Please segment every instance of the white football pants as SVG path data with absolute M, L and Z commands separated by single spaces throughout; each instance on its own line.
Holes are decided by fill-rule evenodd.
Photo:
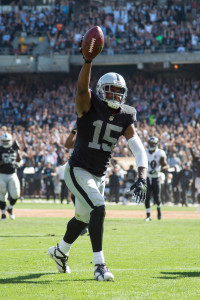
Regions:
M 75 216 L 77 220 L 87 223 L 89 223 L 91 210 L 92 211 L 95 206 L 100 206 L 105 205 L 104 197 L 105 183 L 105 176 L 101 177 L 97 177 L 84 169 L 77 167 L 70 167 L 69 163 L 67 163 L 65 170 L 64 178 L 68 188 L 75 196 Z
M 7 200 L 8 192 L 12 199 L 18 199 L 20 196 L 20 183 L 18 177 L 16 173 L 10 174 L 6 174 L 0 173 L 0 201 L 4 202 L 5 201 Z

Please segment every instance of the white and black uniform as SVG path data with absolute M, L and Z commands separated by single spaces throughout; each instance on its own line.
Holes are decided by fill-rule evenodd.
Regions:
M 65 169 L 65 180 L 69 189 L 76 197 L 80 201 L 76 201 L 75 210 L 75 215 L 77 219 L 88 224 L 90 217 L 90 212 L 97 206 L 105 205 L 104 201 L 105 173 L 111 157 L 111 153 L 121 135 L 123 135 L 128 126 L 132 125 L 136 120 L 136 110 L 129 106 L 122 104 L 118 110 L 114 110 L 108 107 L 106 103 L 99 99 L 97 95 L 93 92 L 91 92 L 91 109 L 82 117 L 77 119 L 77 135 L 74 150 Z
M 150 153 L 149 150 L 146 150 L 148 160 L 148 164 L 147 183 L 147 192 L 145 204 L 145 207 L 149 209 L 150 205 L 151 194 L 153 194 L 153 198 L 156 204 L 159 206 L 161 201 L 161 197 L 160 192 L 161 194 L 160 177 L 160 172 L 161 168 L 160 161 L 161 157 L 167 158 L 166 157 L 166 155 L 164 151 L 160 149 L 156 149 L 153 153 Z
M 5 148 L 1 146 L 0 147 L 0 160 L 3 164 L 0 165 L 0 201 L 6 202 L 8 194 L 9 193 L 12 199 L 18 199 L 20 195 L 20 183 L 18 177 L 16 173 L 16 161 L 18 154 L 19 147 L 17 143 L 15 143 L 9 148 Z

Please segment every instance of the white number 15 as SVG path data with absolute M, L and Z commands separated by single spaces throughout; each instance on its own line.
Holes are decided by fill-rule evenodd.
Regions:
M 107 151 L 111 152 L 117 142 L 117 139 L 110 136 L 112 130 L 113 131 L 122 132 L 123 128 L 119 126 L 114 125 L 109 123 L 107 123 L 105 131 L 103 138 L 103 140 L 113 144 L 110 146 L 106 143 L 99 144 L 99 137 L 102 129 L 103 121 L 99 120 L 96 121 L 94 121 L 93 124 L 95 127 L 93 138 L 93 141 L 89 143 L 88 147 L 100 150 L 101 148 L 105 151 Z

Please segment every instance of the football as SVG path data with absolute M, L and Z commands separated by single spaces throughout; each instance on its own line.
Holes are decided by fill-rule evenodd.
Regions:
M 100 27 L 99 26 L 95 26 L 87 31 L 83 38 L 81 48 L 82 46 L 82 53 L 85 59 L 91 61 L 101 52 L 104 46 L 104 36 L 102 31 Z

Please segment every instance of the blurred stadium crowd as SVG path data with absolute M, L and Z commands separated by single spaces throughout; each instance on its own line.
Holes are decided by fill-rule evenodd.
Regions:
M 99 5 L 97 1 L 89 1 L 89 5 L 79 2 L 78 10 L 75 1 L 61 0 L 51 4 L 48 8 L 39 8 L 31 4 L 24 5 L 23 1 L 13 1 L 9 10 L 0 10 L 0 43 L 1 53 L 6 51 L 17 54 L 24 54 L 31 53 L 35 47 L 33 43 L 26 45 L 26 37 L 47 37 L 49 42 L 47 49 L 51 54 L 78 54 L 80 39 L 88 29 L 95 25 L 99 25 L 103 30 L 105 37 L 105 46 L 102 54 L 150 53 L 159 52 L 195 52 L 200 51 L 200 3 L 196 1 L 173 1 L 167 0 L 155 1 L 151 0 L 137 1 L 103 1 L 103 5 Z M 51 169 L 53 186 L 57 187 L 60 180 L 57 171 L 60 165 L 68 160 L 70 153 L 64 146 L 66 138 L 71 131 L 76 121 L 75 105 L 74 101 L 75 97 L 77 76 L 73 72 L 58 79 L 56 75 L 51 76 L 17 75 L 2 76 L 0 83 L 0 97 L 1 101 L 0 120 L 0 135 L 7 131 L 11 133 L 14 139 L 18 140 L 24 161 L 24 166 L 18 169 L 18 173 L 24 194 L 40 197 L 46 193 L 47 189 L 44 178 L 45 169 Z M 149 75 L 140 71 L 123 74 L 128 87 L 128 93 L 127 104 L 135 107 L 137 111 L 137 129 L 146 147 L 148 138 L 153 135 L 159 138 L 161 148 L 166 151 L 168 162 L 171 168 L 176 167 L 176 173 L 185 168 L 185 164 L 189 162 L 195 179 L 195 170 L 189 148 L 193 148 L 196 154 L 200 153 L 200 81 L 190 76 L 180 75 L 174 79 L 160 76 Z M 125 190 L 127 178 L 127 174 L 114 159 L 114 157 L 133 157 L 125 139 L 121 138 L 114 150 L 112 162 L 108 177 L 117 169 L 119 189 Z M 181 200 L 171 199 L 173 195 L 173 174 L 164 174 L 164 183 L 168 188 L 167 197 L 178 204 Z M 104 74 L 94 70 L 91 81 L 91 88 L 95 90 L 97 79 Z M 59 194 L 61 190 L 55 188 L 53 197 Z M 195 200 L 194 184 L 191 192 Z M 125 192 L 121 192 L 122 198 Z
M 55 169 L 59 166 L 66 162 L 69 157 L 69 152 L 65 149 L 64 145 L 66 138 L 71 131 L 76 121 L 76 116 L 74 104 L 76 85 L 76 80 L 72 77 L 75 75 L 67 75 L 62 82 L 56 81 L 52 84 L 45 76 L 32 78 L 31 76 L 24 77 L 19 75 L 6 77 L 1 81 L 0 88 L 1 103 L 0 122 L 1 127 L 0 134 L 7 131 L 13 134 L 14 139 L 18 140 L 24 160 L 24 167 L 18 169 L 19 177 L 27 179 L 27 187 L 25 194 L 33 195 L 34 187 L 34 174 L 38 169 L 38 163 L 40 163 L 40 181 L 43 177 L 42 173 L 49 162 L 52 169 L 52 173 L 56 173 Z M 166 79 L 148 77 L 140 72 L 132 75 L 125 76 L 128 87 L 128 104 L 136 107 L 138 116 L 137 129 L 146 147 L 147 145 L 149 136 L 153 135 L 158 137 L 160 141 L 160 147 L 166 151 L 167 156 L 170 167 L 178 167 L 178 171 L 184 168 L 186 163 L 189 162 L 195 178 L 195 170 L 192 164 L 192 159 L 189 148 L 194 148 L 197 154 L 200 149 L 200 81 L 184 78 L 176 78 L 173 83 L 168 83 Z M 121 138 L 114 150 L 113 157 L 132 157 L 125 138 Z M 119 178 L 120 186 L 127 187 L 124 183 L 126 173 L 121 169 Z M 95 73 L 92 77 L 91 86 L 94 90 L 99 74 Z M 168 174 L 165 178 L 168 184 L 172 184 L 172 176 Z M 117 163 L 113 158 L 110 172 L 112 172 Z M 22 173 L 26 167 L 27 176 Z M 45 184 L 43 184 L 43 195 L 45 192 Z
M 140 1 L 103 1 L 103 4 L 95 1 L 84 2 L 80 2 L 78 7 L 75 1 L 61 0 L 54 3 L 47 7 L 40 7 L 30 4 L 24 6 L 24 1 L 13 1 L 9 10 L 5 10 L 1 9 L 0 18 L 0 48 L 4 53 L 13 52 L 16 54 L 31 54 L 36 44 L 32 41 L 26 42 L 27 37 L 38 37 L 41 42 L 44 37 L 48 37 L 49 44 L 46 50 L 51 53 L 66 54 L 77 54 L 81 38 L 89 28 L 98 25 L 102 28 L 105 38 L 104 54 L 146 53 L 163 52 L 195 52 L 200 50 L 200 5 L 199 1 L 182 1 L 170 0 L 152 1 L 148 0 Z

